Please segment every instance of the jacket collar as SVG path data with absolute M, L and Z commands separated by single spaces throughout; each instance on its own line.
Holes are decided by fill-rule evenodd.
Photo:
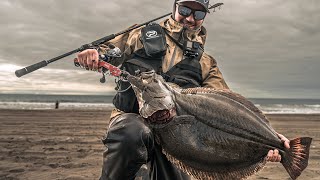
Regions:
M 206 29 L 202 26 L 199 28 L 195 30 L 184 29 L 182 24 L 176 21 L 170 16 L 171 17 L 161 22 L 160 25 L 166 29 L 168 34 L 175 39 L 178 40 L 181 33 L 184 30 L 183 35 L 183 37 L 187 38 L 190 41 L 194 41 L 198 42 L 203 45 L 205 44 L 206 36 Z

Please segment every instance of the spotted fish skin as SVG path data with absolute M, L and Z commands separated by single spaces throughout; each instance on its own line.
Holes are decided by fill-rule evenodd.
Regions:
M 252 103 L 242 96 L 229 90 L 219 90 L 203 88 L 180 89 L 169 86 L 161 77 L 152 72 L 143 75 L 139 78 L 135 77 L 129 77 L 129 82 L 132 84 L 139 102 L 140 114 L 147 119 L 158 112 L 166 110 L 169 112 L 175 108 L 175 115 L 169 120 L 162 124 L 152 123 L 149 125 L 154 128 L 155 135 L 163 148 L 163 151 L 170 161 L 192 176 L 198 179 L 243 179 L 252 175 L 263 168 L 266 162 L 265 158 L 269 150 L 274 149 L 278 149 L 282 157 L 282 163 L 292 179 L 296 179 L 307 166 L 309 155 L 309 150 L 311 142 L 311 138 L 307 137 L 294 139 L 290 141 L 291 149 L 286 149 L 274 130 L 270 125 L 267 119 L 259 109 Z M 155 103 L 160 106 L 154 106 Z
M 245 178 L 261 169 L 266 162 L 264 158 L 270 149 L 280 149 L 284 151 L 282 143 L 274 132 L 267 123 L 266 119 L 262 119 L 251 110 L 245 107 L 241 104 L 218 93 L 202 93 L 188 94 L 175 93 L 175 97 L 177 109 L 177 116 L 163 128 L 155 129 L 156 133 L 160 140 L 166 154 L 171 156 L 171 161 L 194 176 L 199 179 L 230 179 Z M 203 91 L 201 89 L 196 90 Z

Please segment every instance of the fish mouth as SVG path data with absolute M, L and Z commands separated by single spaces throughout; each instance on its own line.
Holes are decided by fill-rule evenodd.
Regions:
M 174 116 L 176 116 L 176 109 L 174 108 L 170 109 L 160 110 L 157 111 L 147 118 L 148 122 L 152 124 L 165 124 L 169 122 L 173 119 Z

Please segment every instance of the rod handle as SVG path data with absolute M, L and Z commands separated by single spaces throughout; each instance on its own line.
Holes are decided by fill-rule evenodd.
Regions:
M 39 62 L 35 64 L 28 66 L 19 70 L 16 70 L 15 73 L 16 76 L 19 77 L 23 76 L 34 71 L 43 67 L 47 66 L 48 62 L 47 64 L 47 61 L 44 60 L 44 61 Z

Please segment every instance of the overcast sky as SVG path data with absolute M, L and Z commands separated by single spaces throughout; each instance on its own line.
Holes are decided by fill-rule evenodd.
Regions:
M 21 68 L 43 60 L 49 59 L 79 47 L 109 34 L 118 32 L 135 23 L 141 23 L 172 11 L 172 0 L 163 0 L 159 1 L 149 0 L 121 0 L 94 0 L 0 0 L 0 93 L 48 93 L 71 94 L 112 94 L 115 86 L 112 78 L 106 85 L 99 82 L 100 74 L 94 72 L 90 72 L 74 67 L 72 62 L 74 55 L 51 64 L 46 67 L 20 78 L 15 77 L 14 71 Z M 320 0 L 302 0 L 221 0 L 225 4 L 221 9 L 207 16 L 204 25 L 208 31 L 207 43 L 205 47 L 205 51 L 215 57 L 222 72 L 231 89 L 247 97 L 284 98 L 320 98 Z

